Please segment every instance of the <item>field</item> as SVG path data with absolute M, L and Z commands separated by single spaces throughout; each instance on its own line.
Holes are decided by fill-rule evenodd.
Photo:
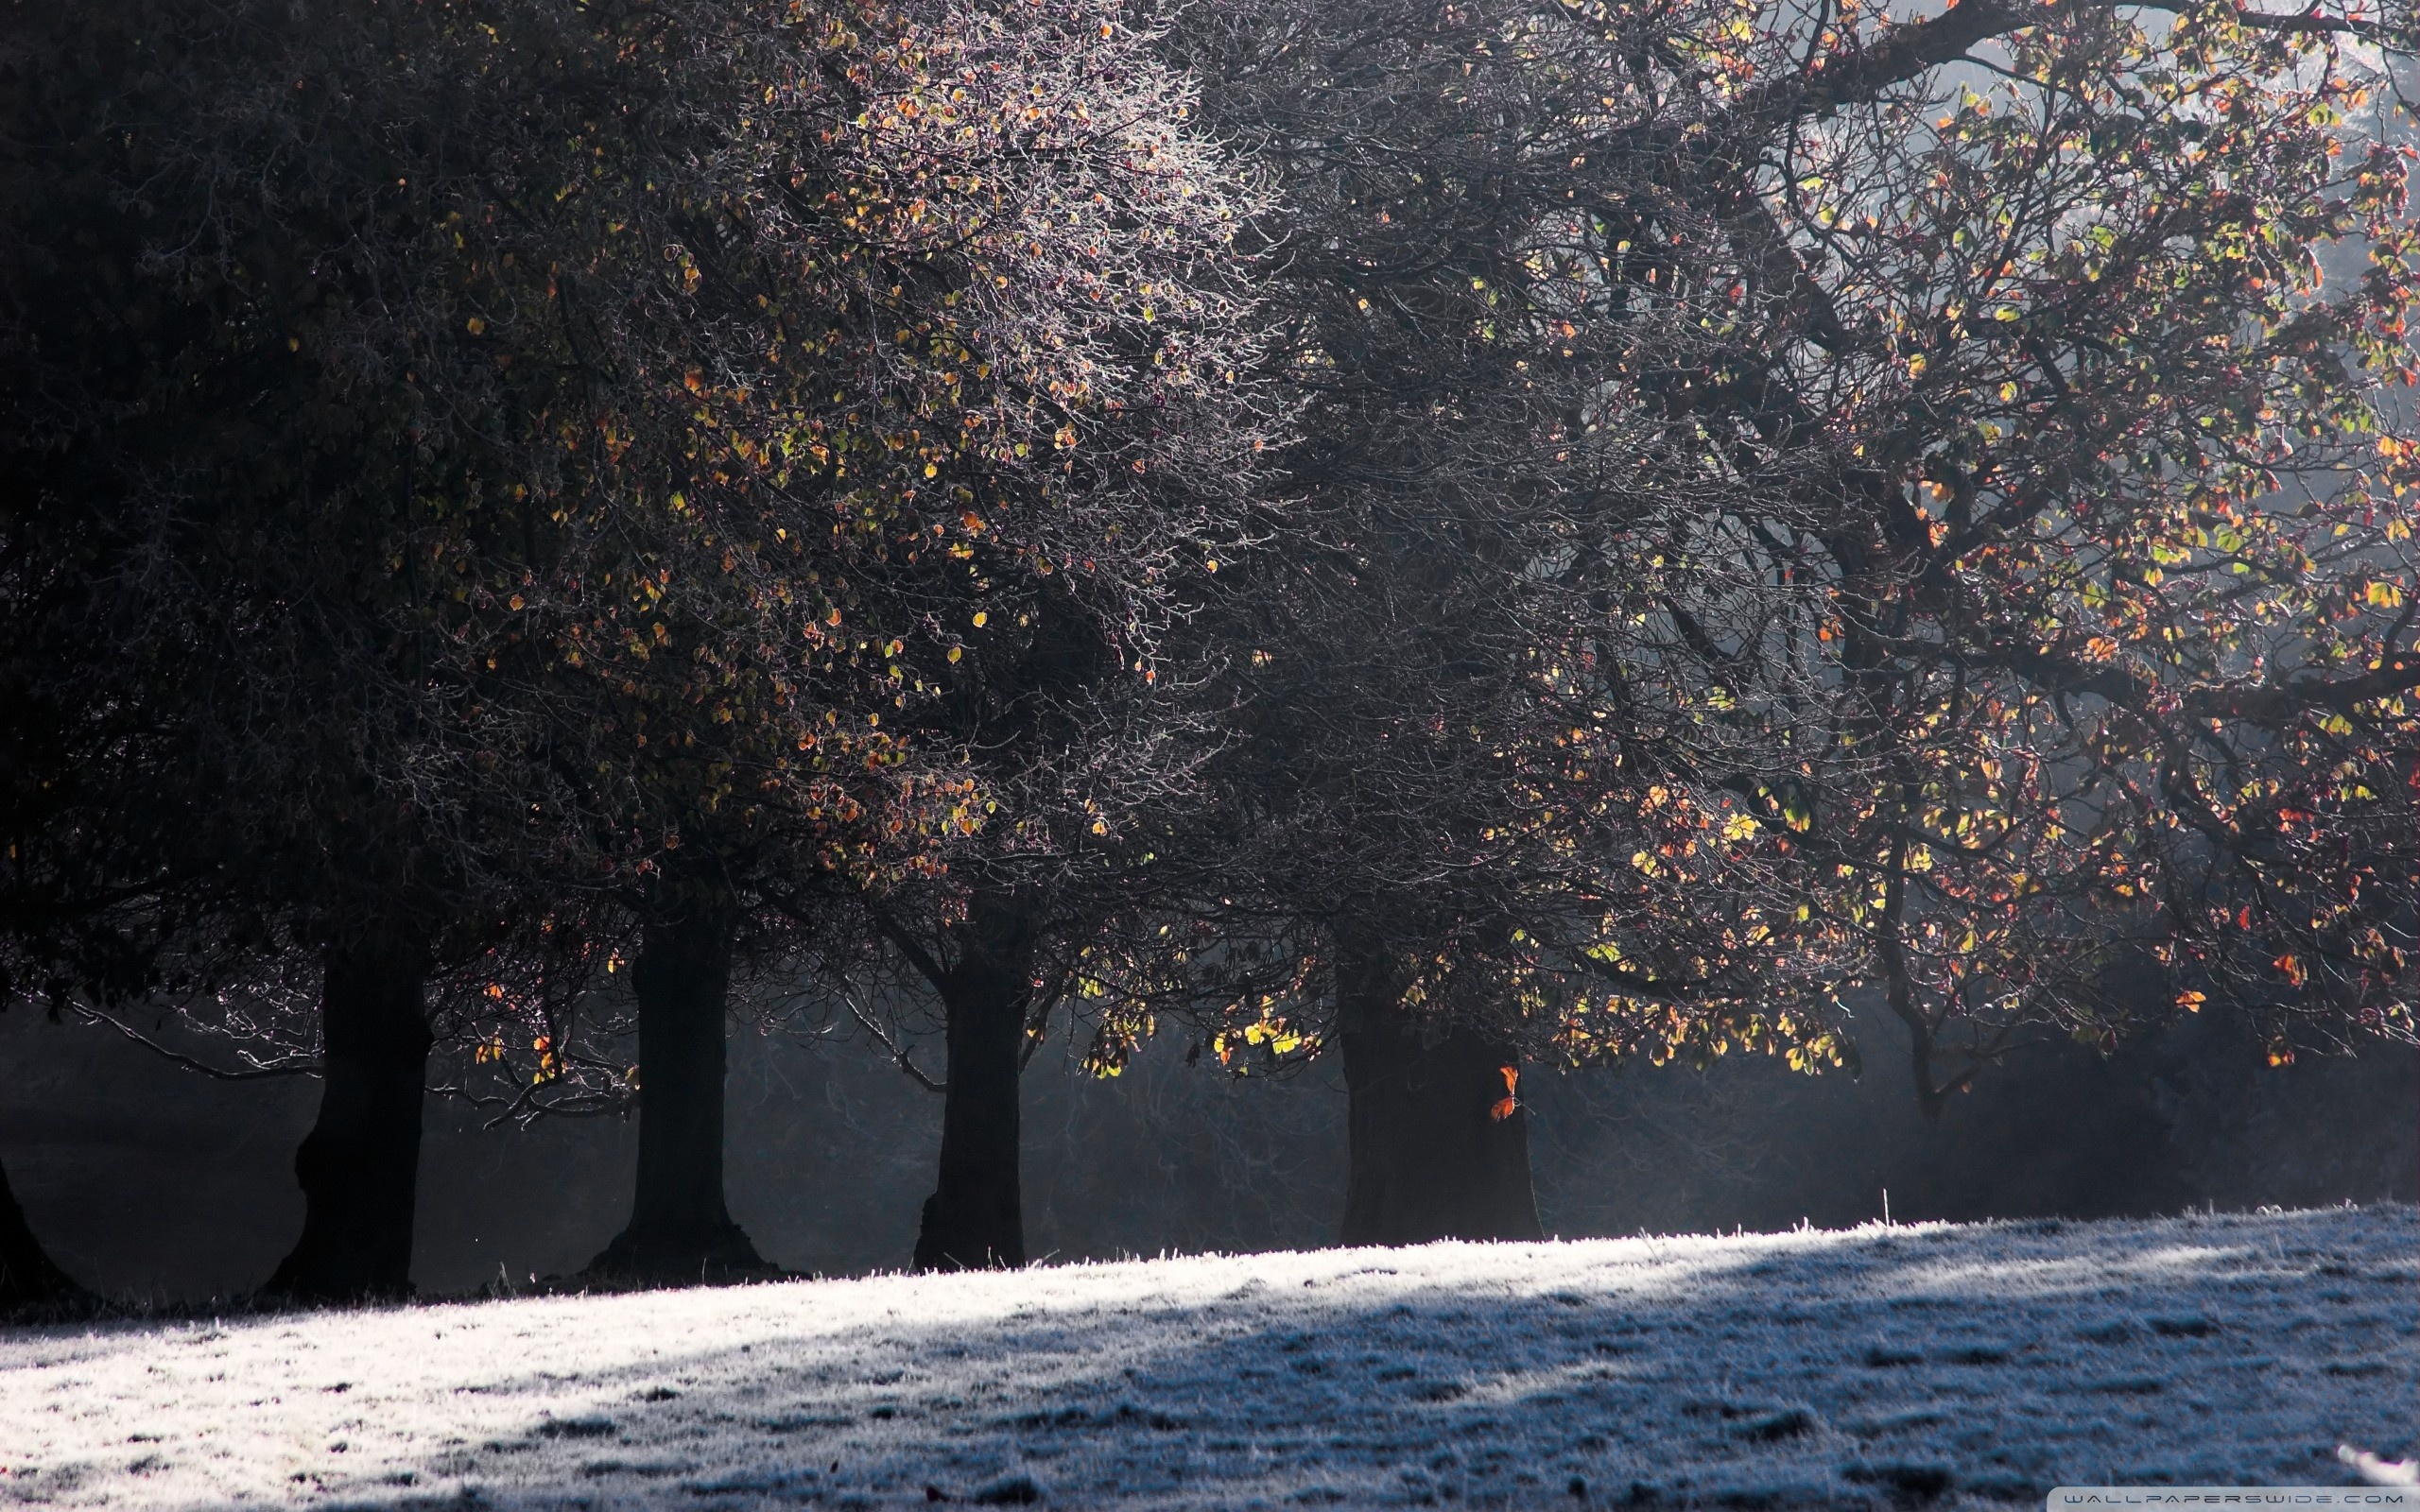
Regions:
M 750 1508 L 923 1505 L 934 1501 L 1139 1507 L 1443 1504 L 1541 1506 L 2033 1505 L 2055 1484 L 2345 1484 L 2340 1444 L 2411 1458 L 2420 1376 L 2420 1211 L 2385 1207 L 2094 1224 L 2046 1222 L 1185 1258 L 953 1277 L 901 1277 L 19 1331 L 0 1334 L 0 1502 L 60 1507 L 406 1506 Z

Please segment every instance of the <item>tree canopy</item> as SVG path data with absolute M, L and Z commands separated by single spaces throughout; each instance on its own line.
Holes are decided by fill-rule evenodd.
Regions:
M 141 1000 L 251 1041 L 254 1073 L 367 1057 L 410 1136 L 432 1042 L 468 1062 L 444 1081 L 513 1117 L 644 1107 L 691 1152 L 640 1192 L 719 1194 L 721 1036 L 733 973 L 793 994 L 902 962 L 945 1003 L 953 1097 L 985 1098 L 983 1177 L 1011 1200 L 934 1254 L 1012 1255 L 1015 1071 L 1054 1004 L 1084 1005 L 1102 1071 L 1173 1017 L 1225 1063 L 1342 1052 L 1357 1100 L 1443 1064 L 1473 1140 L 1518 1141 L 1522 1064 L 1774 1053 L 1809 1071 L 1855 1057 L 1862 1005 L 1894 1021 L 1927 1112 L 2030 1036 L 2118 1042 L 2182 1011 L 2248 1016 L 2273 1057 L 2420 1033 L 2420 455 L 2410 316 L 2420 268 L 2394 71 L 2415 39 L 2403 14 L 1969 0 L 1932 15 L 1759 0 L 1270 0 L 1158 12 L 1111 0 L 23 0 L 0 50 L 0 988 L 109 1017 Z M 1441 1123 L 1356 1123 L 1356 1161 Z

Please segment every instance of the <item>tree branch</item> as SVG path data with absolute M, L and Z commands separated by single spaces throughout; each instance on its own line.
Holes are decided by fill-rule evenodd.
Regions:
M 890 1054 L 893 1064 L 928 1091 L 946 1094 L 947 1083 L 934 1081 L 911 1061 L 912 1047 L 902 1047 L 890 1034 L 867 1013 L 851 992 L 843 998 L 856 1021 L 882 1044 Z
M 225 1081 L 241 1081 L 293 1075 L 320 1076 L 322 1069 L 317 1060 L 275 1063 L 241 1070 L 230 1070 L 217 1067 L 167 1047 L 108 1014 L 78 1005 L 75 1010 L 88 1021 L 108 1025 L 143 1047 L 184 1069 Z

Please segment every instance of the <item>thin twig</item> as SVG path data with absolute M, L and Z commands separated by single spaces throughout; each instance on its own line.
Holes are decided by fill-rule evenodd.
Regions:
M 108 1025 L 147 1049 L 179 1066 L 219 1080 L 239 1081 L 300 1074 L 316 1077 L 321 1074 L 320 1062 L 314 1060 L 271 1063 L 242 1070 L 230 1070 L 217 1067 L 164 1046 L 111 1015 L 78 1005 L 77 1011 L 88 1021 Z
M 843 997 L 852 1014 L 890 1053 L 894 1065 L 925 1090 L 937 1093 L 947 1093 L 946 1083 L 935 1081 L 914 1065 L 911 1058 L 912 1047 L 903 1048 L 890 1033 L 863 1009 L 854 993 L 843 993 Z

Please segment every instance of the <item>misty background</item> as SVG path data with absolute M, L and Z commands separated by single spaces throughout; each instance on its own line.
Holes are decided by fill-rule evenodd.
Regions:
M 2112 1057 L 2060 1043 L 2015 1054 L 1929 1126 L 1918 1115 L 1890 1023 L 1860 1022 L 1864 1073 L 1802 1076 L 1761 1056 L 1730 1057 L 1707 1072 L 1644 1066 L 1523 1073 L 1539 1209 L 1548 1233 L 1566 1236 L 1842 1226 L 1881 1216 L 1885 1189 L 1895 1220 L 2126 1215 L 2420 1197 L 2420 1049 L 2377 1043 L 2357 1059 L 2310 1057 L 2272 1069 L 2251 1039 L 2217 1019 L 2192 1019 Z M 290 1163 L 320 1097 L 315 1078 L 217 1082 L 178 1068 L 106 1030 L 20 1011 L 0 1014 L 0 1151 L 33 1228 L 73 1276 L 102 1292 L 165 1303 L 235 1295 L 259 1285 L 295 1238 L 302 1214 Z M 1164 1035 L 1120 1077 L 1098 1081 L 1080 1071 L 1063 1039 L 1039 1053 L 1025 1076 L 1023 1173 L 1029 1252 L 1052 1261 L 1333 1244 L 1345 1176 L 1345 1097 L 1332 1055 L 1291 1076 L 1236 1078 Z M 836 1275 L 906 1267 L 934 1171 L 942 1103 L 857 1040 L 800 1026 L 744 1026 L 731 1037 L 727 1181 L 732 1212 L 769 1259 L 796 1271 Z M 464 1293 L 577 1271 L 625 1222 L 636 1150 L 636 1121 L 616 1116 L 485 1129 L 475 1108 L 429 1099 L 412 1275 L 423 1296 Z

